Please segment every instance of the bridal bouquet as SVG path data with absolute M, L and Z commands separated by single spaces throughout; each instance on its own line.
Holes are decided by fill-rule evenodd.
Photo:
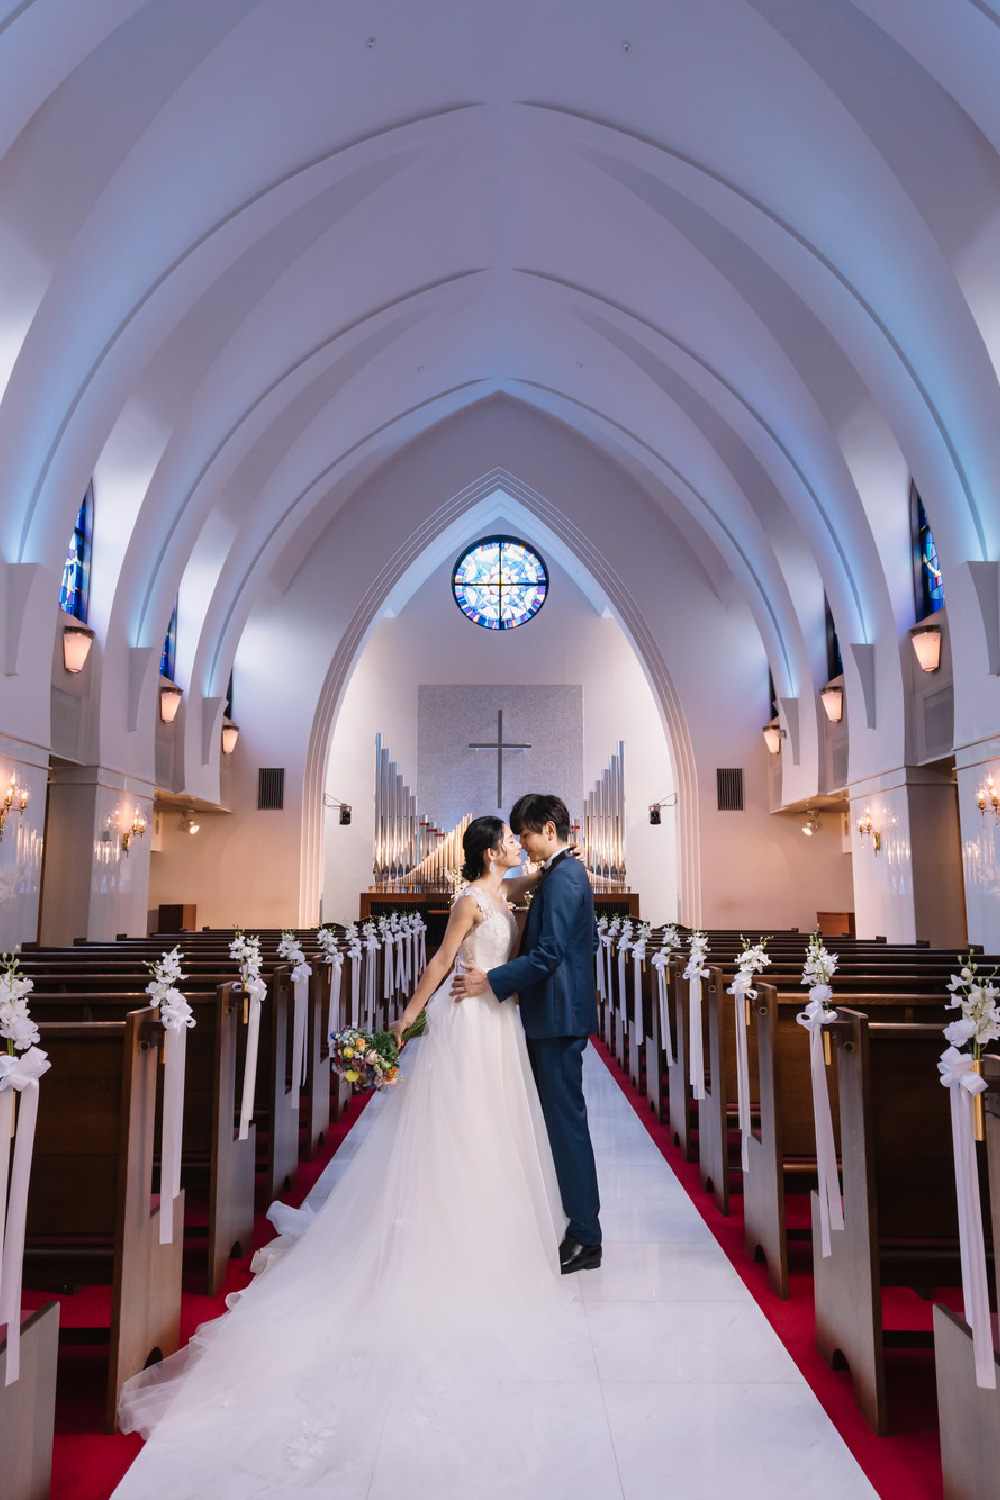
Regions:
M 384 1087 L 394 1086 L 399 1080 L 399 1051 L 394 1035 L 387 1031 L 368 1032 L 355 1027 L 350 1027 L 330 1034 L 330 1061 L 334 1072 L 359 1089 L 380 1091 Z M 416 1022 L 403 1033 L 404 1042 L 426 1033 L 426 1013 L 422 1011 Z

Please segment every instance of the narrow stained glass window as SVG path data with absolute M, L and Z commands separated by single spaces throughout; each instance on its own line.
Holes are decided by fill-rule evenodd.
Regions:
M 911 483 L 910 491 L 911 509 L 911 529 L 913 548 L 916 622 L 920 621 L 944 607 L 943 580 L 936 546 L 923 503 L 915 484 Z
M 175 669 L 177 621 L 177 603 L 175 602 L 168 626 L 162 650 L 160 668 L 160 675 L 173 681 Z
M 490 630 L 511 630 L 524 624 L 538 613 L 545 601 L 548 588 L 548 576 L 546 566 L 540 555 L 525 542 L 512 536 L 497 535 L 481 539 L 461 553 L 453 571 L 453 593 L 459 608 L 474 623 Z
M 89 486 L 79 510 L 69 545 L 63 572 L 60 594 L 60 608 L 85 624 L 88 616 L 93 493 Z

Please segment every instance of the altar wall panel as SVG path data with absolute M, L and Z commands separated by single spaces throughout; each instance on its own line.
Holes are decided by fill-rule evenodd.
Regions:
M 583 795 L 583 689 L 581 685 L 508 685 L 420 684 L 417 697 L 417 780 L 421 806 L 447 830 L 456 824 L 464 814 L 507 814 L 515 799 L 527 791 L 553 792 L 563 797 L 575 822 L 581 818 Z M 527 742 L 531 748 L 503 752 L 503 803 L 497 804 L 497 751 L 470 748 L 471 742 L 496 742 L 498 710 L 503 712 L 503 740 Z

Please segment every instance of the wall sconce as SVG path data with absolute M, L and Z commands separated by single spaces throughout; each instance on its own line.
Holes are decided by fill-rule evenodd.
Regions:
M 63 661 L 65 671 L 74 674 L 79 673 L 86 664 L 94 638 L 94 632 L 85 626 L 76 624 L 63 626 Z
M 169 724 L 175 720 L 183 695 L 183 689 L 173 684 L 166 684 L 160 686 L 159 695 L 159 712 L 161 721 Z
M 984 817 L 988 807 L 994 814 L 1000 818 L 1000 793 L 995 784 L 993 777 L 989 777 L 986 783 L 977 790 L 977 805 Z
M 21 814 L 30 801 L 30 791 L 26 786 L 17 784 L 15 774 L 12 773 L 10 781 L 0 805 L 0 839 L 2 839 L 7 818 L 12 811 Z
M 939 625 L 927 625 L 918 628 L 911 633 L 911 640 L 917 661 L 922 671 L 932 673 L 940 667 L 942 644 L 941 629 Z
M 819 814 L 815 809 L 810 809 L 806 820 L 801 827 L 801 832 L 806 836 L 810 837 L 817 833 L 821 827 L 821 822 Z
M 820 690 L 820 696 L 827 719 L 832 723 L 840 723 L 843 717 L 844 697 L 844 688 L 840 685 L 828 685 Z
M 870 810 L 866 808 L 858 821 L 858 831 L 863 841 L 866 836 L 871 839 L 873 850 L 876 856 L 879 852 L 881 839 L 880 832 L 874 827 Z
M 137 808 L 129 825 L 123 833 L 121 839 L 123 853 L 128 856 L 130 844 L 134 837 L 141 837 L 145 834 L 147 827 L 147 821 Z
M 659 826 L 662 820 L 661 815 L 661 810 L 665 807 L 673 807 L 677 805 L 678 801 L 678 795 L 676 792 L 659 802 L 649 806 L 649 823 L 654 826 Z
M 188 809 L 181 819 L 180 826 L 180 830 L 191 835 L 196 835 L 200 829 L 200 823 L 195 820 L 192 815 L 192 809 Z
M 763 727 L 763 738 L 769 754 L 776 755 L 780 752 L 781 740 L 787 737 L 786 731 L 780 728 L 776 720 Z
M 236 724 L 228 720 L 224 720 L 221 732 L 221 745 L 222 753 L 226 755 L 232 754 L 236 747 L 240 730 Z

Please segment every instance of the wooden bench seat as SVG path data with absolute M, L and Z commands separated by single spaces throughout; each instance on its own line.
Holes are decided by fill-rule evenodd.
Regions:
M 57 1290 L 69 1284 L 104 1283 L 112 1288 L 106 1416 L 107 1430 L 114 1431 L 120 1387 L 156 1354 L 174 1353 L 179 1339 L 184 1193 L 173 1202 L 173 1244 L 159 1244 L 159 1205 L 152 1193 L 156 1108 L 159 1022 L 148 1007 L 112 1022 L 66 1023 L 39 1021 L 41 1043 L 52 1063 L 41 1095 L 29 1199 L 23 1283 L 27 1289 Z

